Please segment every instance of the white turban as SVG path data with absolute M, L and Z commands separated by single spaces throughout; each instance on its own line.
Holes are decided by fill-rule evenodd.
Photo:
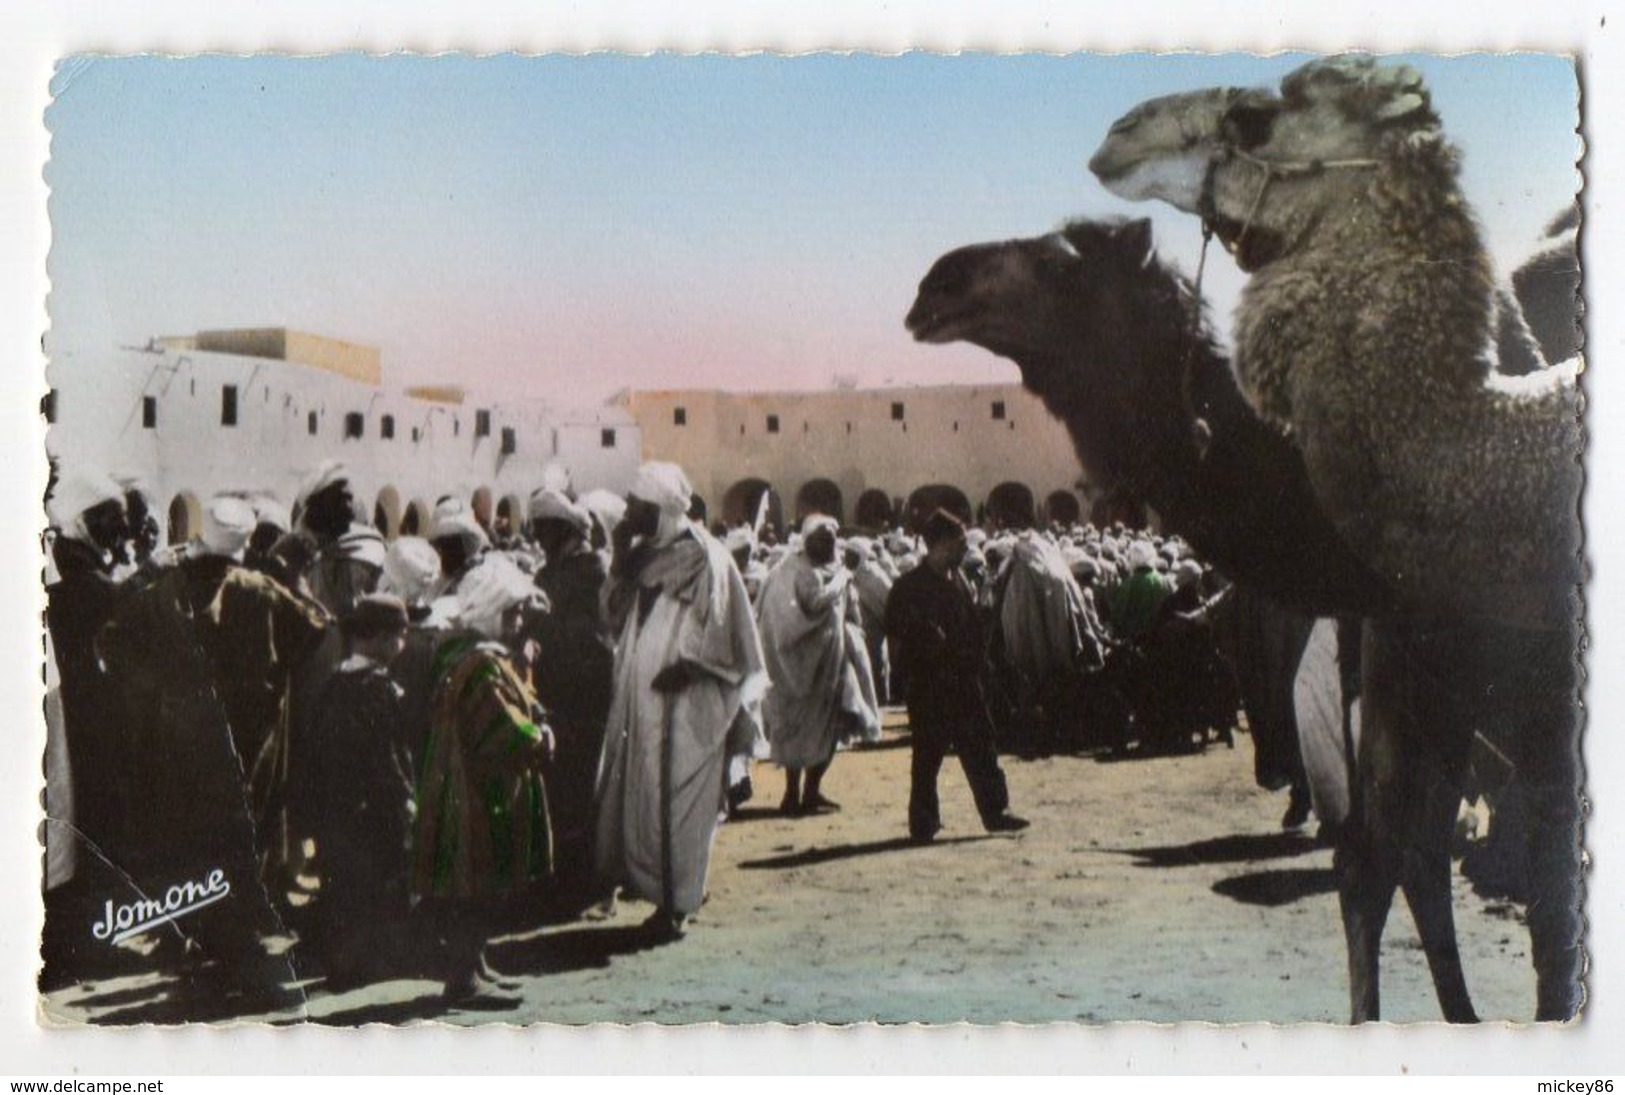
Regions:
M 364 525 L 354 525 L 337 540 L 338 552 L 347 560 L 366 564 L 379 569 L 384 565 L 387 549 L 382 535 L 372 528 Z
M 400 537 L 390 545 L 383 561 L 383 576 L 378 591 L 396 594 L 410 606 L 421 605 L 441 577 L 441 562 L 438 554 L 426 540 L 418 537 Z
M 1202 566 L 1194 560 L 1187 558 L 1179 561 L 1172 566 L 1172 576 L 1177 588 L 1182 589 L 1198 584 L 1202 577 Z
M 562 491 L 545 486 L 532 494 L 529 506 L 529 516 L 531 520 L 558 520 L 566 522 L 583 534 L 590 532 L 591 517 L 587 510 L 570 500 Z
M 966 531 L 967 544 L 972 548 L 980 549 L 987 541 L 988 537 L 986 531 L 980 528 L 972 528 Z
M 540 596 L 537 586 L 505 555 L 491 554 L 464 575 L 457 588 L 458 619 L 461 624 L 478 632 L 487 638 L 497 640 L 502 639 L 502 617 L 511 608 Z
M 460 501 L 451 500 L 437 506 L 429 531 L 429 540 L 456 537 L 463 541 L 466 549 L 471 554 L 489 545 L 489 539 L 484 530 Z
M 732 529 L 728 532 L 724 541 L 725 548 L 731 553 L 735 553 L 741 550 L 755 549 L 755 537 L 749 527 L 741 525 Z
M 1128 546 L 1126 554 L 1126 561 L 1130 569 L 1136 570 L 1155 566 L 1159 555 L 1149 542 L 1142 540 L 1137 540 Z
M 258 523 L 270 525 L 284 532 L 291 531 L 291 517 L 288 507 L 270 495 L 256 495 L 249 500 L 255 511 Z
M 612 533 L 615 527 L 623 519 L 626 507 L 624 499 L 606 490 L 598 489 L 589 492 L 578 499 L 578 504 L 597 520 L 607 534 Z
M 103 474 L 69 476 L 58 480 L 48 505 L 49 515 L 64 537 L 89 544 L 91 539 L 83 520 L 84 513 L 110 501 L 123 503 L 124 491 L 111 477 Z
M 831 516 L 816 513 L 805 517 L 801 527 L 800 534 L 803 542 L 814 532 L 820 529 L 826 529 L 833 535 L 838 535 L 839 529 L 839 522 Z
M 302 511 L 312 497 L 336 483 L 348 481 L 350 477 L 347 466 L 341 461 L 332 458 L 321 464 L 303 480 L 297 493 L 294 508 Z
M 200 538 L 203 554 L 236 558 L 242 553 L 257 524 L 254 508 L 242 499 L 230 496 L 217 496 L 204 509 Z
M 861 561 L 866 563 L 874 561 L 874 543 L 870 538 L 862 536 L 853 536 L 846 540 L 845 549 L 849 552 L 856 554 Z
M 572 477 L 568 467 L 560 463 L 554 462 L 548 464 L 543 470 L 542 481 L 543 489 L 555 491 L 564 495 L 569 495 L 572 491 Z
M 629 494 L 659 506 L 662 514 L 669 514 L 675 517 L 686 518 L 692 503 L 692 487 L 682 469 L 675 464 L 667 462 L 653 461 L 642 465 L 639 469 Z

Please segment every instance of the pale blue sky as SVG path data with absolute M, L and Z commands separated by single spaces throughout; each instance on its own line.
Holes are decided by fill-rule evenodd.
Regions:
M 1216 84 L 1272 85 L 1303 56 L 908 56 L 568 58 L 71 58 L 58 72 L 51 111 L 52 343 L 92 347 L 217 326 L 288 325 L 382 346 L 388 384 L 450 379 L 573 402 L 623 386 L 819 387 L 841 372 L 868 384 L 1012 379 L 1014 371 L 974 348 L 915 347 L 900 324 L 918 281 L 936 255 L 963 243 L 1043 232 L 1072 214 L 1153 213 L 1162 249 L 1194 269 L 1198 230 L 1190 217 L 1109 197 L 1083 167 L 1112 120 L 1145 97 Z M 1465 183 L 1499 261 L 1519 257 L 1576 189 L 1575 76 L 1566 58 L 1527 56 L 1404 59 L 1422 69 L 1448 130 L 1466 152 Z M 1240 278 L 1225 261 L 1210 259 L 1209 289 L 1223 325 Z

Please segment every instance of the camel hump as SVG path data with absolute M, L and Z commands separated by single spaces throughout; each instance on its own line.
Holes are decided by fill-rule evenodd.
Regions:
M 1431 97 L 1419 72 L 1409 65 L 1384 65 L 1369 55 L 1345 54 L 1312 61 L 1289 73 L 1282 81 L 1282 95 L 1288 104 L 1295 106 L 1333 103 L 1348 117 L 1381 125 L 1404 121 L 1424 126 L 1437 127 L 1440 121 L 1432 108 Z

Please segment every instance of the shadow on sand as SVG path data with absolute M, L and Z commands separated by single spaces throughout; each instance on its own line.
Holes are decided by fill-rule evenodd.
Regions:
M 923 850 L 930 847 L 966 843 L 994 839 L 990 834 L 938 839 L 926 844 L 916 844 L 909 837 L 903 836 L 876 841 L 811 848 L 788 854 L 740 862 L 739 868 L 744 870 L 785 869 L 814 865 L 874 854 L 908 850 Z
M 1138 861 L 1137 866 L 1161 868 L 1245 862 L 1290 857 L 1308 854 L 1321 849 L 1322 845 L 1309 836 L 1294 831 L 1264 834 L 1237 834 L 1177 845 L 1122 849 L 1112 849 L 1119 854 L 1133 855 Z
M 1272 907 L 1282 906 L 1307 897 L 1337 893 L 1337 884 L 1332 868 L 1286 868 L 1269 870 L 1236 876 L 1219 881 L 1212 886 L 1213 892 L 1245 904 Z
M 490 962 L 504 972 L 521 976 L 534 976 L 607 967 L 613 957 L 630 954 L 649 949 L 660 944 L 642 925 L 609 926 L 591 925 L 490 944 L 487 952 Z

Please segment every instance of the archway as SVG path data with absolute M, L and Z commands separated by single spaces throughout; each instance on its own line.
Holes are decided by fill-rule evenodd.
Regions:
M 986 499 L 986 512 L 989 523 L 1001 528 L 1024 529 L 1032 527 L 1036 520 L 1036 510 L 1033 492 L 1023 484 L 1006 481 L 995 486 Z
M 802 486 L 796 496 L 795 513 L 798 524 L 811 514 L 820 514 L 835 518 L 837 522 L 844 523 L 844 508 L 842 492 L 837 484 L 826 478 L 818 478 L 809 481 Z
M 754 478 L 748 478 L 737 482 L 726 491 L 723 501 L 723 520 L 730 527 L 742 524 L 754 524 L 761 510 L 764 495 L 767 501 L 765 523 L 781 533 L 784 527 L 782 502 L 778 494 L 766 481 Z
M 401 504 L 399 492 L 393 486 L 386 486 L 378 493 L 373 512 L 373 525 L 385 539 L 393 539 L 401 533 Z
M 872 488 L 863 492 L 858 498 L 856 508 L 856 522 L 860 527 L 873 531 L 888 529 L 892 522 L 894 510 L 890 497 L 884 491 Z
M 524 520 L 525 510 L 522 501 L 515 495 L 506 495 L 497 503 L 493 533 L 499 538 L 515 535 L 520 529 Z
M 968 525 L 972 522 L 973 511 L 967 496 L 959 488 L 946 484 L 930 484 L 916 489 L 908 498 L 904 508 L 903 523 L 908 530 L 916 533 L 922 530 L 924 521 L 939 508 L 949 512 Z
M 491 490 L 487 487 L 482 486 L 475 490 L 471 498 L 471 507 L 476 521 L 485 529 L 490 530 L 493 513 L 493 499 Z
M 1057 490 L 1046 496 L 1044 503 L 1045 518 L 1049 522 L 1070 526 L 1079 523 L 1082 513 L 1080 502 L 1075 493 L 1065 490 Z
M 201 532 L 202 514 L 201 504 L 196 496 L 189 491 L 182 491 L 175 496 L 168 507 L 168 531 L 167 542 L 171 545 L 185 544 L 197 536 Z
M 425 536 L 432 519 L 432 508 L 422 499 L 414 499 L 407 507 L 400 524 L 399 535 L 421 537 Z

